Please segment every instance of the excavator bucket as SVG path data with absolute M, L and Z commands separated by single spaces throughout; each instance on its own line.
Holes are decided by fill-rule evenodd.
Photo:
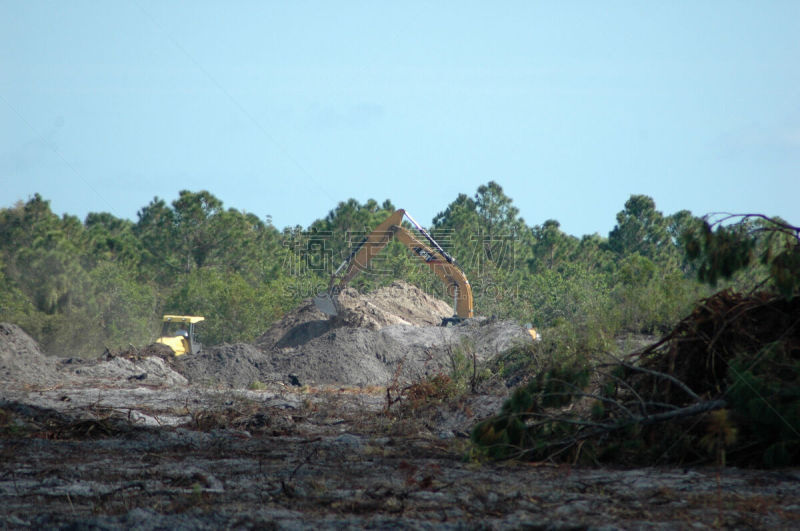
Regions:
M 335 303 L 333 299 L 329 293 L 321 293 L 314 297 L 313 301 L 317 309 L 330 316 L 334 316 L 338 315 L 338 311 Z

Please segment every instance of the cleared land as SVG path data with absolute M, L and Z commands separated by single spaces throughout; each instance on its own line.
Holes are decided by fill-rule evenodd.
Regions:
M 20 328 L 0 324 L 0 523 L 9 528 L 67 527 L 76 524 L 97 528 L 354 527 L 536 527 L 545 528 L 613 526 L 624 527 L 794 527 L 800 524 L 800 473 L 796 470 L 687 469 L 659 468 L 620 469 L 481 462 L 471 458 L 466 436 L 473 423 L 497 411 L 507 393 L 505 385 L 489 385 L 456 400 L 416 399 L 411 389 L 397 402 L 400 391 L 422 378 L 448 371 L 458 351 L 486 360 L 517 342 L 527 340 L 526 331 L 512 322 L 483 320 L 448 328 L 434 326 L 452 311 L 448 306 L 403 283 L 363 297 L 349 290 L 342 299 L 346 312 L 331 322 L 306 303 L 265 332 L 254 344 L 221 345 L 193 357 L 163 358 L 146 349 L 88 360 L 47 357 Z

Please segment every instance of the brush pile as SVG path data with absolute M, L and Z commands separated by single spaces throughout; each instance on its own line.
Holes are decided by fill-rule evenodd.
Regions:
M 764 292 L 746 296 L 725 290 L 699 303 L 693 312 L 658 342 L 622 360 L 614 360 L 587 367 L 552 367 L 515 392 L 499 414 L 475 427 L 472 438 L 494 457 L 595 463 L 650 464 L 718 462 L 746 466 L 780 466 L 800 464 L 800 297 L 790 300 Z

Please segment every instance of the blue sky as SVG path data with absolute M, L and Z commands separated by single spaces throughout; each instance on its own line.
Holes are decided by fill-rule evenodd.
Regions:
M 530 226 L 555 218 L 569 234 L 607 234 L 630 194 L 649 194 L 666 215 L 685 208 L 697 215 L 715 211 L 758 212 L 800 221 L 800 2 L 708 1 L 641 2 L 571 1 L 480 2 L 352 1 L 154 2 L 142 0 L 111 2 L 0 1 L 0 208 L 40 192 L 57 212 L 80 216 L 103 210 L 135 221 L 137 210 L 157 196 L 172 202 L 180 189 L 209 190 L 228 206 L 273 218 L 276 227 L 310 224 L 347 198 L 391 200 L 426 225 L 460 193 L 472 194 L 490 179 L 501 184 Z

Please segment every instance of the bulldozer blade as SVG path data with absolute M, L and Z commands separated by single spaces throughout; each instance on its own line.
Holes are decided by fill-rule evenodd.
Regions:
M 317 309 L 330 316 L 334 316 L 339 315 L 334 301 L 329 293 L 322 293 L 314 297 L 313 302 Z

